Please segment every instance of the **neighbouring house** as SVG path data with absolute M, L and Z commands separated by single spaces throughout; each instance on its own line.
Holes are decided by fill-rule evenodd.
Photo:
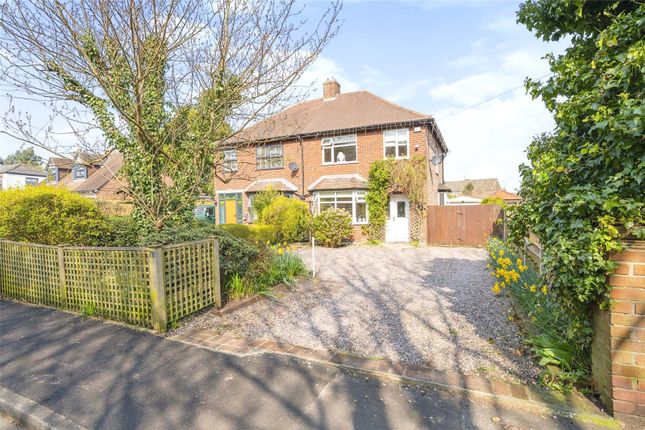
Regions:
M 19 188 L 27 186 L 37 185 L 45 180 L 47 175 L 41 167 L 25 164 L 9 164 L 5 165 L 0 165 L 0 190 L 5 190 L 13 188 Z
M 114 150 L 105 155 L 98 157 L 78 150 L 71 159 L 59 158 L 50 158 L 48 165 L 50 169 L 49 171 L 50 182 L 59 185 L 84 196 L 104 200 L 115 200 L 120 201 L 129 199 L 124 182 L 118 177 L 118 173 L 123 164 L 123 157 L 119 151 Z
M 288 195 L 308 201 L 314 214 L 328 207 L 345 208 L 352 216 L 355 240 L 362 240 L 361 226 L 368 223 L 368 210 L 366 202 L 369 169 L 373 161 L 391 157 L 404 160 L 416 155 L 425 155 L 428 175 L 426 187 L 427 200 L 430 205 L 439 205 L 439 186 L 443 181 L 443 161 L 448 149 L 433 117 L 397 105 L 366 91 L 341 93 L 339 82 L 328 79 L 323 85 L 323 97 L 297 104 L 240 132 L 222 154 L 222 166 L 215 179 L 217 223 L 247 223 L 255 221 L 251 203 L 256 193 L 271 187 Z M 401 194 L 392 194 L 390 198 L 390 215 L 386 228 L 386 241 L 408 241 L 410 228 L 410 210 L 408 198 Z
M 502 189 L 495 192 L 491 197 L 491 198 L 495 199 L 499 199 L 507 205 L 512 205 L 521 203 L 522 199 L 519 195 Z
M 456 196 L 452 197 L 448 197 L 445 201 L 445 206 L 464 205 L 477 205 L 481 204 L 483 199 L 473 197 L 465 196 Z
M 481 199 L 483 199 L 491 196 L 501 189 L 501 187 L 497 178 L 489 178 L 485 179 L 467 179 L 455 181 L 445 181 L 440 188 L 440 192 L 444 195 L 445 202 L 449 198 L 453 198 L 461 196 L 466 196 Z

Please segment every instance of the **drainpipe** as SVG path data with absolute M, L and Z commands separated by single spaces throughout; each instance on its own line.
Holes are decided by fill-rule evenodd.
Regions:
M 301 183 L 302 191 L 301 200 L 305 201 L 305 195 L 306 194 L 305 187 L 305 176 L 304 159 L 304 155 L 303 140 L 300 134 L 299 136 L 298 134 L 298 138 L 300 146 L 301 166 Z

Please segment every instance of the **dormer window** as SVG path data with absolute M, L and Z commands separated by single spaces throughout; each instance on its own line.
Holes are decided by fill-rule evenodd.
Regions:
M 51 182 L 55 183 L 59 181 L 60 180 L 58 167 L 54 166 L 52 166 L 48 168 L 48 180 Z
M 87 167 L 83 165 L 75 164 L 72 169 L 72 179 L 75 180 L 79 180 L 86 179 L 87 177 Z

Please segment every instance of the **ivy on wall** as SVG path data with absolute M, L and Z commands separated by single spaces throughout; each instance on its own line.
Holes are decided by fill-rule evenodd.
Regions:
M 552 75 L 544 81 L 527 80 L 527 88 L 534 98 L 541 98 L 553 116 L 556 124 L 555 131 L 535 137 L 527 149 L 529 164 L 520 166 L 522 205 L 513 208 L 510 225 L 513 239 L 518 243 L 531 231 L 540 237 L 544 278 L 558 298 L 560 305 L 576 319 L 578 326 L 575 330 L 589 342 L 591 304 L 610 305 L 610 288 L 605 279 L 617 266 L 608 256 L 621 249 L 620 239 L 628 234 L 642 237 L 644 217 L 643 184 L 645 180 L 645 146 L 643 142 L 645 47 L 645 5 L 639 2 L 607 1 L 603 2 L 551 0 L 529 0 L 521 4 L 517 20 L 545 41 L 554 41 L 570 36 L 571 44 L 561 56 L 548 55 Z
M 368 179 L 368 191 L 366 199 L 369 213 L 369 223 L 363 227 L 363 231 L 367 236 L 369 241 L 380 241 L 384 239 L 385 226 L 388 215 L 389 194 L 394 193 L 401 193 L 407 195 L 410 205 L 411 221 L 410 238 L 414 241 L 420 240 L 422 226 L 426 215 L 427 193 L 426 185 L 427 175 L 427 164 L 425 156 L 415 156 L 407 160 L 397 160 L 389 158 L 384 160 L 377 160 L 371 164 Z

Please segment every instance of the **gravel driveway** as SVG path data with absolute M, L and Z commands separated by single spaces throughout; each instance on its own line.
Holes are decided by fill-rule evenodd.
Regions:
M 442 370 L 502 379 L 513 382 L 528 382 L 534 380 L 538 372 L 524 347 L 514 323 L 509 321 L 510 308 L 506 299 L 496 296 L 491 292 L 492 280 L 486 270 L 486 250 L 470 248 L 416 247 L 397 245 L 353 245 L 338 249 L 316 248 L 316 265 L 319 270 L 317 280 L 302 282 L 276 300 L 265 300 L 223 317 L 218 317 L 208 313 L 196 317 L 179 331 L 184 331 L 196 327 L 210 327 L 221 333 L 280 341 L 307 347 L 344 351 L 371 357 L 382 357 L 410 364 L 430 366 Z M 307 264 L 311 263 L 310 249 L 299 250 Z

